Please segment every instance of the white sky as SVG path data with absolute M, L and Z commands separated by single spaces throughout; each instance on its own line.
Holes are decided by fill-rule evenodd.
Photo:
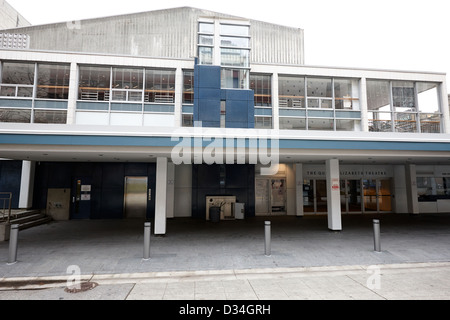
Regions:
M 450 15 L 448 11 L 448 0 L 378 0 L 374 1 L 358 0 L 238 0 L 129 0 L 122 1 L 104 0 L 6 0 L 33 24 L 41 24 L 93 18 L 176 7 L 187 6 L 230 14 L 246 18 L 264 21 L 304 29 L 305 33 L 305 61 L 307 65 L 335 66 L 420 71 L 435 71 L 450 74 Z M 450 81 L 447 77 L 447 85 L 450 94 Z

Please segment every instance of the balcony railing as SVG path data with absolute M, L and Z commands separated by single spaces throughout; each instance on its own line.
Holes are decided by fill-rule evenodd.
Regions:
M 1 204 L 0 211 L 1 219 L 2 221 L 6 221 L 8 223 L 10 222 L 11 212 L 12 197 L 12 193 L 10 192 L 0 192 L 0 206 Z

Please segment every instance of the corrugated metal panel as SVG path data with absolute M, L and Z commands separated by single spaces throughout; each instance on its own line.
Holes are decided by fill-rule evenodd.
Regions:
M 303 39 L 303 29 L 290 28 L 257 21 L 251 21 L 252 25 L 251 29 L 252 43 L 252 62 L 257 63 L 293 64 L 299 65 L 304 64 Z

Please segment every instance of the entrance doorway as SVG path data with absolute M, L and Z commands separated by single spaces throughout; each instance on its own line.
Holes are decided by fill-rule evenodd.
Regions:
M 255 181 L 255 213 L 257 216 L 278 215 L 286 215 L 286 178 L 256 178 Z
M 373 213 L 392 212 L 392 206 L 391 179 L 344 179 L 340 181 L 340 188 L 341 210 L 342 214 L 361 213 Z M 327 212 L 327 191 L 326 180 L 314 179 L 306 179 L 303 184 L 303 198 L 304 212 L 307 214 L 318 214 Z
M 359 179 L 357 180 L 340 180 L 340 188 L 341 210 L 342 213 L 362 213 L 362 209 L 361 180 Z
M 90 219 L 91 213 L 91 198 L 92 188 L 91 179 L 87 177 L 78 177 L 73 179 L 72 190 L 72 197 L 71 214 L 70 219 Z
M 364 199 L 364 212 L 392 212 L 392 202 L 391 183 L 391 179 L 363 179 Z
M 124 214 L 125 218 L 145 218 L 147 210 L 147 201 L 148 179 L 147 177 L 125 177 L 124 198 Z

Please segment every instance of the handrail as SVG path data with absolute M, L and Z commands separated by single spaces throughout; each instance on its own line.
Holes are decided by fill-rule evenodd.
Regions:
M 7 224 L 8 223 L 10 222 L 11 212 L 12 196 L 12 192 L 0 192 L 0 201 L 3 200 L 2 214 L 4 218 L 5 214 L 5 211 L 8 210 Z M 8 206 L 6 209 L 6 202 Z

